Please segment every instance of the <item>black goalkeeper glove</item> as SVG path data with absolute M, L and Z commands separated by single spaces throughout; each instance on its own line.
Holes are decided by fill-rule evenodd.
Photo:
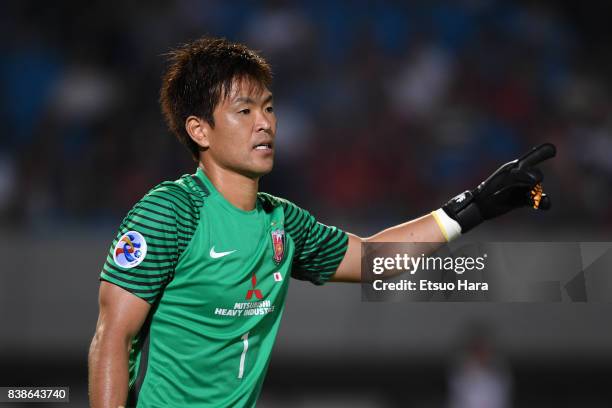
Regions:
M 461 233 L 465 233 L 484 221 L 504 214 L 513 209 L 529 205 L 541 210 L 546 210 L 550 208 L 551 204 L 549 197 L 544 193 L 542 188 L 543 174 L 535 165 L 555 156 L 557 150 L 553 144 L 546 143 L 534 148 L 520 158 L 507 163 L 502 166 L 473 190 L 469 190 L 455 197 L 445 204 L 442 208 L 447 215 L 459 223 L 461 227 Z

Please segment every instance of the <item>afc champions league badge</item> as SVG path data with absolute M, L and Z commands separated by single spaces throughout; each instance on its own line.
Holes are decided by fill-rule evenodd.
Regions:
M 273 259 L 276 264 L 280 264 L 283 259 L 285 247 L 285 233 L 283 229 L 278 229 L 271 232 L 271 235 L 273 247 Z
M 143 236 L 139 233 L 135 231 L 129 231 L 122 236 L 117 243 L 113 251 L 113 259 L 118 266 L 125 268 L 132 268 L 140 264 L 145 258 L 147 251 L 147 245 Z

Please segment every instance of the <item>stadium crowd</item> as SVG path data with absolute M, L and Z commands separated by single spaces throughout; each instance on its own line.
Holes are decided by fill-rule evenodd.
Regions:
M 467 0 L 443 3 L 362 1 L 346 2 L 307 1 L 227 2 L 149 2 L 145 8 L 129 1 L 114 7 L 105 2 L 40 3 L 31 1 L 5 3 L 0 18 L 4 50 L 0 65 L 0 116 L 4 127 L 0 143 L 0 219 L 2 224 L 21 227 L 76 223 L 82 224 L 117 223 L 134 202 L 157 183 L 194 170 L 189 155 L 164 126 L 157 102 L 164 53 L 177 44 L 207 34 L 231 38 L 263 51 L 275 71 L 275 107 L 279 118 L 276 170 L 262 181 L 262 190 L 286 197 L 328 219 L 361 219 L 379 227 L 436 208 L 452 195 L 475 185 L 500 164 L 543 141 L 555 142 L 560 153 L 548 170 L 551 188 L 558 194 L 557 207 L 546 222 L 568 221 L 577 214 L 585 214 L 604 228 L 612 222 L 609 185 L 612 180 L 612 101 L 609 93 L 610 77 L 594 55 L 586 55 L 584 40 L 558 11 L 538 4 Z

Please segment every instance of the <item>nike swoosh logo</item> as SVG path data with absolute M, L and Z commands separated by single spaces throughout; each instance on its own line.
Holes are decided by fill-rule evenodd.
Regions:
M 216 259 L 216 258 L 220 258 L 228 255 L 236 251 L 236 250 L 229 251 L 225 252 L 216 252 L 213 245 L 213 247 L 210 250 L 210 257 Z

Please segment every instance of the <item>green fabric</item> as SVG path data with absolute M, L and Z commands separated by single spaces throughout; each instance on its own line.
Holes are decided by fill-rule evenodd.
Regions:
M 138 407 L 254 407 L 261 388 L 284 307 L 290 276 L 322 285 L 333 275 L 344 256 L 348 243 L 347 235 L 339 229 L 318 223 L 311 214 L 288 201 L 259 192 L 256 208 L 251 211 L 240 210 L 224 199 L 199 168 L 195 176 L 187 175 L 174 182 L 165 182 L 154 188 L 137 203 L 124 219 L 112 244 L 100 278 L 124 288 L 153 305 L 149 319 L 134 341 L 130 358 L 130 397 Z M 128 231 L 140 232 L 146 241 L 147 251 L 143 261 L 135 267 L 123 268 L 115 262 L 113 255 L 117 242 Z M 274 250 L 273 235 L 277 236 L 277 251 Z

